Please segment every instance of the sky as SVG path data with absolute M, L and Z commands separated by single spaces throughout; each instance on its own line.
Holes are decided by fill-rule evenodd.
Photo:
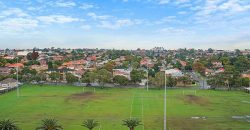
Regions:
M 187 48 L 204 49 L 210 48 L 219 49 L 250 49 L 250 0 L 0 0 L 0 49 L 10 48 L 15 49 L 31 48 L 35 47 L 42 48 L 54 47 L 67 48 L 93 48 L 126 49 L 135 49 L 139 48 L 146 49 L 150 49 L 156 46 L 163 47 L 167 49 Z

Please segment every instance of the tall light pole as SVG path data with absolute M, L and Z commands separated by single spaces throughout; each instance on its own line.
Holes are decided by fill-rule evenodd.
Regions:
M 17 62 L 16 60 L 17 64 L 17 69 L 16 67 L 17 71 L 16 73 L 17 73 L 16 77 L 17 75 L 16 79 L 17 77 L 17 97 L 19 97 L 19 87 L 18 74 L 18 56 L 17 58 Z
M 149 76 L 149 72 L 148 61 L 147 64 L 147 92 L 148 90 L 148 84 Z
M 167 89 L 166 84 L 166 71 L 164 71 L 165 79 L 165 87 L 164 100 L 164 130 L 167 130 L 166 123 L 166 87 Z

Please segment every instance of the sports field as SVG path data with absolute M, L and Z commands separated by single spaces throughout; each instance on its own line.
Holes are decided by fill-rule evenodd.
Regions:
M 142 121 L 143 125 L 136 128 L 136 130 L 163 130 L 163 105 L 164 90 L 153 89 L 148 91 L 140 88 L 106 88 L 102 89 L 98 88 L 87 88 L 68 86 L 43 86 L 25 85 L 20 88 L 20 97 L 16 98 L 16 91 L 0 95 L 0 119 L 14 119 L 22 130 L 33 130 L 40 125 L 41 119 L 52 117 L 58 120 L 65 130 L 84 130 L 85 128 L 81 126 L 83 120 L 91 118 L 98 120 L 101 124 L 96 130 L 127 130 L 126 126 L 122 126 L 122 120 L 132 117 L 138 118 Z M 214 129 L 221 130 L 249 130 L 250 126 L 250 94 L 240 91 L 224 91 L 202 90 L 180 89 L 167 89 L 167 127 L 171 130 L 210 130 Z

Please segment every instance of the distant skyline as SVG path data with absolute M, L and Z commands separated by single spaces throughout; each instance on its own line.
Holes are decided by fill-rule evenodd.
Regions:
M 63 48 L 97 48 L 134 49 L 138 48 L 149 49 L 158 46 L 168 49 L 186 48 L 205 49 L 209 48 L 230 50 L 235 49 L 250 49 L 250 1 L 246 0 L 107 0 L 103 1 L 99 0 L 15 0 L 0 0 L 0 49 L 9 48 L 31 48 L 35 47 L 42 48 L 58 47 Z

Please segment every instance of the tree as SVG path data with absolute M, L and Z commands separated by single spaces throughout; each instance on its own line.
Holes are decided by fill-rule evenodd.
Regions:
M 163 64 L 159 62 L 153 65 L 155 66 L 153 68 L 156 73 L 160 71 L 160 66 Z
M 132 70 L 130 74 L 131 78 L 131 81 L 135 83 L 140 82 L 141 82 L 142 79 L 146 77 L 145 76 L 146 72 L 141 70 L 134 70 L 136 69 Z
M 49 78 L 53 81 L 57 81 L 55 82 L 59 81 L 61 76 L 60 73 L 57 72 L 53 72 L 49 74 Z
M 205 69 L 204 65 L 199 62 L 195 62 L 195 64 L 194 62 L 192 66 L 193 70 L 194 70 L 199 73 L 202 74 L 204 74 L 205 70 Z
M 0 81 L 4 80 L 6 77 L 7 76 L 1 75 L 0 76 Z
M 95 81 L 97 78 L 97 73 L 95 72 L 86 72 L 82 77 L 82 82 L 88 83 L 95 82 Z
M 220 58 L 221 61 L 223 65 L 230 65 L 230 61 L 228 57 L 224 56 Z
M 182 69 L 182 66 L 180 62 L 178 61 L 177 60 L 176 64 L 173 65 L 174 68 Z
M 1 120 L 0 123 L 0 130 L 19 130 L 19 129 L 15 123 L 14 121 L 8 119 L 6 120 Z
M 42 72 L 38 74 L 40 77 L 40 81 L 46 81 L 47 79 L 47 74 L 44 72 Z
M 248 78 L 240 78 L 241 82 L 241 86 L 248 87 L 250 82 L 250 79 Z
M 165 81 L 165 75 L 164 74 L 166 73 L 162 72 L 158 72 L 155 74 L 155 78 L 152 78 L 152 82 L 156 87 L 160 88 L 164 86 L 165 82 L 164 79 Z
M 214 50 L 211 48 L 209 48 L 208 51 L 209 53 L 213 53 Z
M 178 81 L 174 78 L 170 76 L 169 75 L 166 79 L 166 84 L 168 87 L 172 87 L 176 86 L 177 82 Z
M 24 63 L 25 66 L 36 65 L 40 65 L 40 62 L 35 60 L 31 60 L 26 63 Z
M 34 69 L 29 69 L 28 67 L 24 67 L 21 72 L 21 74 L 25 75 L 29 74 L 33 76 L 35 76 L 37 73 L 38 72 Z
M 104 69 L 109 70 L 107 71 L 112 72 L 115 65 L 115 62 L 111 61 L 110 61 L 104 65 Z
M 55 68 L 53 66 L 53 62 L 51 61 L 49 61 L 48 64 L 48 68 L 49 70 Z
M 106 83 L 111 82 L 111 80 L 112 74 L 108 71 L 105 69 L 100 69 L 102 70 L 98 70 L 97 73 L 97 78 L 98 82 L 101 86 L 103 88 L 105 84 Z
M 39 56 L 38 51 L 37 53 L 34 49 L 32 53 L 28 53 L 27 55 L 27 59 L 30 60 L 36 60 Z
M 53 119 L 44 119 L 43 121 L 42 119 L 42 123 L 41 126 L 36 128 L 36 130 L 62 130 L 63 129 L 61 125 L 59 125 L 57 120 Z
M 182 76 L 184 77 L 180 77 L 179 81 L 180 80 L 183 84 L 185 88 L 186 84 L 190 82 L 190 78 L 186 76 Z
M 126 77 L 118 75 L 113 78 L 113 82 L 118 84 L 121 85 L 126 85 L 130 82 L 129 81 Z
M 235 68 L 239 71 L 243 72 L 244 71 L 248 71 L 246 70 L 250 69 L 250 64 L 249 66 L 250 62 L 247 58 L 243 57 L 245 56 L 240 56 L 238 57 L 237 57 L 236 61 L 234 63 Z
M 148 75 L 152 77 L 155 77 L 156 73 L 153 69 L 149 69 L 148 71 Z
M 5 66 L 7 62 L 6 59 L 0 58 L 0 67 L 1 67 Z
M 135 61 L 131 63 L 132 68 L 134 69 L 138 69 L 140 65 L 138 62 Z
M 125 69 L 129 68 L 130 65 L 128 61 L 124 61 L 122 65 L 122 68 L 126 68 Z
M 134 130 L 136 126 L 137 128 L 138 125 L 142 125 L 140 120 L 136 119 L 125 119 L 127 120 L 123 120 L 123 125 L 127 126 L 130 130 Z
M 89 129 L 90 130 L 92 130 L 99 125 L 99 122 L 94 120 L 95 119 L 89 119 L 85 120 L 82 124 L 82 126 L 83 126 Z
M 235 53 L 237 56 L 242 55 L 241 51 L 239 49 L 235 49 Z
M 68 83 L 78 82 L 76 81 L 78 81 L 78 77 L 77 77 L 71 73 L 66 73 L 66 79 Z

